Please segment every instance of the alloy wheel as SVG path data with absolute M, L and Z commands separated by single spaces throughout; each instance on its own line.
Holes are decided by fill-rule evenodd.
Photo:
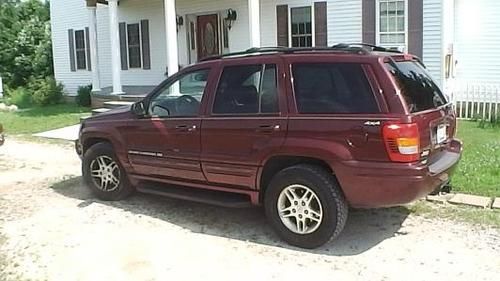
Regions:
M 115 190 L 119 187 L 120 181 L 120 169 L 118 165 L 111 157 L 102 155 L 103 156 L 99 156 L 91 162 L 90 167 L 91 176 L 93 180 L 96 187 L 101 190 L 107 192 L 111 192 Z
M 297 234 L 310 234 L 318 229 L 322 221 L 323 215 L 323 211 L 321 203 L 314 191 L 303 185 L 295 184 L 286 187 L 282 190 L 278 198 L 277 204 L 277 208 L 279 216 L 284 225 L 291 231 Z

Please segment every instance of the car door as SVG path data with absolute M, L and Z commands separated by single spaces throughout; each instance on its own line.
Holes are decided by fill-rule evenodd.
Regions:
M 369 64 L 364 64 L 350 58 L 338 56 L 310 57 L 305 58 L 297 57 L 288 57 L 287 61 L 290 65 L 293 96 L 288 127 L 287 141 L 285 145 L 288 152 L 305 153 L 312 157 L 325 157 L 325 149 L 336 151 L 338 159 L 330 159 L 328 160 L 338 160 L 381 161 L 387 158 L 380 125 L 386 118 L 381 112 L 387 110 L 380 92 L 371 78 L 371 69 Z M 297 147 L 294 142 L 302 144 Z
M 283 80 L 281 59 L 268 57 L 267 59 L 236 59 L 222 64 L 220 78 L 215 92 L 207 109 L 208 115 L 203 119 L 201 140 L 202 146 L 201 162 L 203 170 L 209 182 L 248 188 L 255 188 L 258 168 L 270 153 L 283 145 L 286 132 L 287 121 L 286 116 L 286 103 L 282 96 Z
M 160 87 L 146 100 L 148 113 L 145 117 L 132 121 L 128 134 L 128 157 L 135 173 L 146 176 L 184 179 L 198 181 L 205 181 L 199 160 L 201 148 L 200 143 L 201 112 L 208 87 L 210 68 L 199 68 L 179 75 L 171 81 Z

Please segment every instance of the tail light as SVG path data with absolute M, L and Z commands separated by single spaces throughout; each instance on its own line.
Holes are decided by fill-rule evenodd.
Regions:
M 419 153 L 420 143 L 420 137 L 417 123 L 411 123 L 409 124 L 388 124 L 383 127 L 383 137 L 390 160 L 396 162 L 411 162 L 418 161 L 420 157 Z

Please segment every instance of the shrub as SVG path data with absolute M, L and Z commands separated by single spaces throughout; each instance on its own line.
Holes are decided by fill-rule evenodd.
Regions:
M 25 88 L 21 87 L 16 88 L 18 89 L 13 90 L 9 90 L 8 94 L 7 103 L 16 105 L 19 108 L 26 108 L 31 106 L 32 104 L 32 96 L 30 91 Z
M 86 107 L 90 107 L 91 105 L 91 95 L 92 85 L 89 85 L 85 86 L 81 86 L 78 88 L 77 95 L 75 100 L 78 105 L 81 106 Z
M 61 83 L 57 83 L 53 77 L 48 77 L 44 79 L 38 79 L 30 81 L 29 85 L 33 92 L 33 102 L 37 105 L 44 106 L 49 105 L 60 104 L 63 100 L 63 86 Z

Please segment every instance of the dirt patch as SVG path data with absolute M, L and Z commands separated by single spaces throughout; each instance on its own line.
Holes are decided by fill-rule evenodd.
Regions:
M 413 215 L 407 207 L 359 211 L 352 211 L 345 230 L 338 239 L 316 250 L 304 250 L 286 245 L 271 231 L 261 208 L 229 209 L 144 195 L 136 195 L 127 200 L 119 202 L 103 202 L 95 199 L 82 183 L 80 176 L 80 162 L 70 147 L 64 146 L 18 142 L 10 142 L 0 149 L 0 164 L 9 168 L 0 170 L 0 279 L 9 280 L 230 280 L 309 279 L 317 277 L 323 280 L 495 280 L 500 274 L 500 232 L 493 228 Z

